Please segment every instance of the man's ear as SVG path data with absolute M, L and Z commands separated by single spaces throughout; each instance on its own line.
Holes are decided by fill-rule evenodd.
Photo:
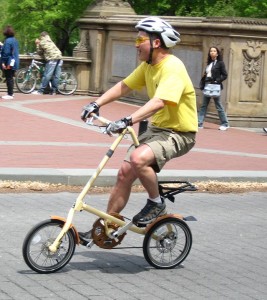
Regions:
M 161 43 L 160 39 L 154 39 L 153 42 L 153 48 L 156 49 L 161 47 Z

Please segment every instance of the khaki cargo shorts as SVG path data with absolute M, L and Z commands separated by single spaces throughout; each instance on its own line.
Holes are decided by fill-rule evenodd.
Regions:
M 195 144 L 195 133 L 191 132 L 176 132 L 172 130 L 149 125 L 147 130 L 138 137 L 140 144 L 145 144 L 149 146 L 152 150 L 155 156 L 156 161 L 156 165 L 152 166 L 155 172 L 159 172 L 167 162 L 173 158 L 181 156 L 185 154 L 191 150 Z M 135 146 L 131 145 L 124 160 L 130 162 L 131 153 L 135 150 Z

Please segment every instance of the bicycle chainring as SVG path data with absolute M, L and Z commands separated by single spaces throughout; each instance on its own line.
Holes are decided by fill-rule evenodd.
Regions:
M 92 238 L 94 242 L 98 247 L 106 249 L 111 249 L 115 247 L 120 244 L 126 234 L 126 232 L 116 238 L 111 238 L 106 235 L 105 228 L 104 219 L 100 218 L 94 222 L 92 229 Z M 120 226 L 114 223 L 110 222 L 109 224 L 108 222 L 108 228 L 113 230 L 116 231 Z M 124 221 L 124 219 L 121 215 L 114 213 L 113 212 L 112 216 Z

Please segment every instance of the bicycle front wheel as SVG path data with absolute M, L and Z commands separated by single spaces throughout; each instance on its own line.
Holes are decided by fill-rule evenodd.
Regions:
M 55 272 L 59 270 L 65 266 L 69 262 L 73 255 L 76 247 L 74 233 L 70 229 L 62 239 L 59 247 L 56 252 L 50 252 L 49 247 L 54 241 L 60 232 L 64 224 L 58 220 L 46 220 L 38 224 L 32 228 L 25 238 L 22 249 L 23 257 L 26 263 L 30 268 L 38 273 L 46 274 Z
M 168 217 L 154 224 L 149 230 L 146 234 L 144 239 L 143 246 L 143 250 L 144 256 L 148 263 L 152 266 L 159 269 L 168 269 L 173 268 L 177 266 L 185 260 L 190 251 L 192 244 L 192 235 L 190 229 L 187 224 L 183 221 L 177 218 L 172 217 Z
M 78 85 L 77 80 L 74 74 L 70 72 L 62 72 L 60 78 L 58 86 L 58 91 L 60 94 L 67 95 L 73 94 L 76 90 Z
M 26 68 L 21 68 L 23 69 L 19 69 L 16 73 L 15 82 L 17 87 L 19 91 L 26 94 L 30 93 L 35 90 L 37 80 L 33 73 L 28 69 Z

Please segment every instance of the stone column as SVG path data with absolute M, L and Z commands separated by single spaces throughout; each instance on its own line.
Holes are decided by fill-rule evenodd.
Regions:
M 127 1 L 119 0 L 113 0 L 109 1 L 103 0 L 96 0 L 86 10 L 83 16 L 78 21 L 81 32 L 81 41 L 75 50 L 77 55 L 89 55 L 92 61 L 89 86 L 89 95 L 94 96 L 98 96 L 104 92 L 103 87 L 103 74 L 106 69 L 104 65 L 105 61 L 105 53 L 107 49 L 110 21 L 109 24 L 105 24 L 105 20 L 114 15 L 114 23 L 118 22 L 119 18 L 116 21 L 116 15 L 135 15 L 135 13 Z

